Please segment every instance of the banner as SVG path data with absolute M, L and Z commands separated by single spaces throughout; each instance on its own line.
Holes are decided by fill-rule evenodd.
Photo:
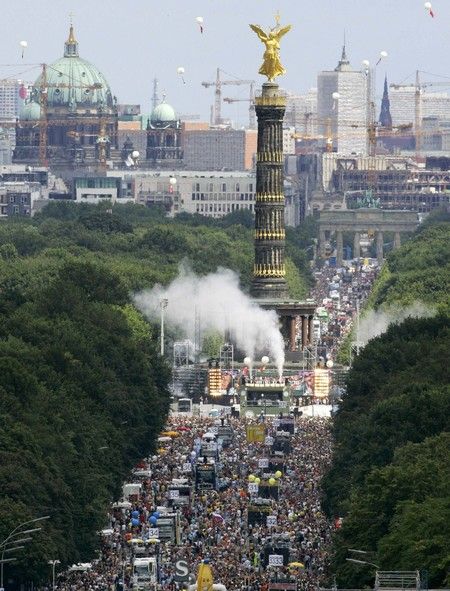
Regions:
M 283 566 L 283 555 L 279 555 L 273 554 L 268 556 L 268 566 L 281 567 Z
M 249 443 L 259 442 L 262 443 L 265 441 L 265 426 L 260 424 L 255 425 L 247 425 L 246 429 L 247 441 Z

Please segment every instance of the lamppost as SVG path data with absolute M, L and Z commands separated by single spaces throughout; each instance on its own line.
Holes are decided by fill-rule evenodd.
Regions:
M 364 565 L 369 565 L 374 567 L 379 570 L 380 566 L 375 564 L 375 563 L 370 562 L 357 559 L 350 558 L 346 558 L 346 561 L 353 563 Z
M 4 559 L 5 553 L 10 553 L 20 549 L 24 548 L 24 545 L 17 546 L 17 544 L 23 544 L 32 540 L 32 536 L 25 537 L 21 537 L 41 530 L 43 528 L 40 527 L 28 529 L 22 529 L 24 526 L 39 522 L 47 519 L 51 516 L 44 516 L 23 522 L 16 526 L 0 544 L 1 557 L 0 564 L 0 588 L 4 590 L 4 563 L 16 561 L 16 557 Z
M 55 585 L 55 575 L 56 565 L 60 564 L 60 561 L 58 560 L 52 560 L 48 561 L 48 563 L 51 567 L 52 565 L 52 590 L 55 591 L 56 586 Z
M 165 314 L 164 312 L 168 305 L 168 298 L 164 298 L 160 300 L 161 314 L 161 322 L 160 349 L 161 357 L 165 356 L 164 355 L 164 322 Z

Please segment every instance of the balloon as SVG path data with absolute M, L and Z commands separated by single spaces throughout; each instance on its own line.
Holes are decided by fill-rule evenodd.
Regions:
M 250 357 L 246 356 L 248 357 L 245 357 L 243 361 L 244 365 L 248 366 L 251 365 L 252 361 Z
M 268 356 L 264 356 L 261 359 L 261 361 L 265 366 L 268 362 L 269 364 L 269 358 Z
M 177 68 L 177 74 L 180 75 L 183 82 L 183 84 L 185 84 L 184 75 L 185 71 L 184 67 L 181 67 L 181 66 Z
M 269 482 L 270 485 L 275 485 L 276 483 L 276 479 L 272 477 L 271 477 L 268 482 Z
M 19 89 L 19 97 L 22 99 L 26 99 L 27 97 L 28 92 L 26 86 L 25 86 L 22 84 Z
M 388 57 L 388 52 L 383 50 L 383 51 L 380 52 L 380 56 L 381 58 L 385 58 Z
M 340 94 L 337 92 L 333 92 L 332 95 L 333 100 L 338 100 L 340 98 Z
M 131 521 L 132 525 L 134 526 L 138 526 L 139 524 L 139 519 L 133 518 Z
M 176 185 L 177 183 L 177 179 L 174 177 L 170 177 L 169 182 L 172 185 Z
M 254 482 L 256 478 L 255 475 L 251 474 L 248 477 L 249 482 Z
M 280 478 L 282 477 L 282 472 L 278 470 L 278 471 L 275 472 L 275 478 L 279 479 Z
M 20 44 L 19 44 L 22 49 L 22 52 L 21 54 L 22 60 L 24 56 L 24 52 L 28 45 L 27 41 L 20 41 Z
M 367 68 L 371 65 L 370 64 L 369 60 L 364 60 L 363 59 L 362 64 L 365 68 Z
M 157 520 L 160 516 L 160 513 L 157 511 L 152 514 Z
M 157 522 L 157 518 L 153 515 L 149 518 L 149 522 L 153 525 L 156 525 Z
M 432 6 L 431 2 L 425 2 L 424 5 L 425 9 L 429 10 L 433 7 Z
M 138 518 L 139 516 L 139 511 L 135 510 L 131 512 L 131 514 L 133 518 Z
M 254 483 L 258 485 L 260 484 L 261 480 L 261 479 L 257 477 L 256 479 L 255 477 Z
M 203 34 L 203 24 L 204 20 L 203 17 L 199 16 L 195 19 L 199 26 L 201 34 L 202 32 Z
M 139 158 L 140 155 L 139 151 L 135 150 L 134 150 L 131 155 L 133 159 L 135 159 Z

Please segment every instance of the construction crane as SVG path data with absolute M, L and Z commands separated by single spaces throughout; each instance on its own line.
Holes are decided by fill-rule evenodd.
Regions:
M 229 104 L 237 102 L 249 102 L 249 129 L 256 129 L 256 121 L 254 99 L 254 84 L 253 81 L 250 85 L 250 94 L 249 98 L 237 98 L 223 97 L 223 101 Z
M 221 125 L 222 123 L 221 111 L 222 95 L 222 86 L 227 85 L 233 85 L 235 86 L 247 84 L 251 85 L 256 82 L 252 80 L 221 80 L 220 75 L 221 71 L 220 68 L 217 68 L 216 73 L 216 80 L 213 82 L 202 82 L 201 84 L 206 88 L 213 86 L 215 87 L 215 95 L 214 108 L 211 119 L 212 119 L 211 123 L 215 125 Z
M 416 156 L 420 158 L 422 147 L 422 98 L 424 89 L 430 86 L 441 86 L 450 87 L 450 80 L 445 82 L 421 82 L 419 74 L 427 72 L 421 72 L 417 69 L 415 76 L 415 84 L 390 84 L 390 88 L 397 89 L 414 87 L 414 128 L 416 148 Z

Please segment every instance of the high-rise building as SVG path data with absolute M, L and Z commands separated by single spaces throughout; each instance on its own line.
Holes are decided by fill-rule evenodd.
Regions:
M 284 125 L 294 127 L 297 132 L 311 137 L 317 133 L 317 88 L 311 88 L 306 94 L 300 95 L 286 95 L 286 111 L 284 119 Z
M 14 118 L 18 117 L 21 104 L 21 100 L 19 95 L 19 91 L 21 84 L 21 80 L 11 79 L 0 80 L 0 120 Z
M 367 154 L 368 148 L 368 128 L 371 97 L 370 88 L 370 72 L 356 71 L 352 68 L 346 54 L 346 48 L 344 44 L 341 58 L 336 68 L 332 71 L 323 71 L 318 74 L 317 95 L 317 112 L 319 133 L 333 139 L 333 150 L 343 154 Z
M 416 89 L 414 85 L 406 86 L 391 84 L 389 89 L 390 105 L 390 109 L 392 117 L 393 126 L 406 125 L 414 126 L 415 119 L 416 97 Z M 442 119 L 450 119 L 450 95 L 446 92 L 427 92 L 424 89 L 421 93 L 421 114 L 422 118 L 432 117 Z

